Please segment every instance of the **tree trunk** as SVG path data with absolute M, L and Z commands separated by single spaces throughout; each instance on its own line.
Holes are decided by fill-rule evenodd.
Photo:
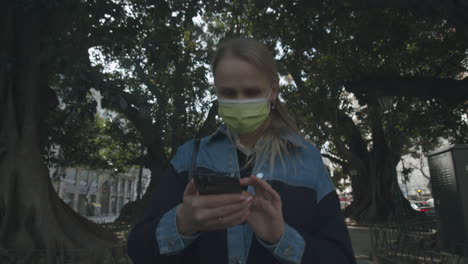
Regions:
M 46 15 L 33 8 L 25 8 L 13 1 L 4 5 L 0 14 L 2 25 L 5 29 L 0 46 L 0 54 L 12 59 L 12 63 L 2 65 L 0 75 L 0 241 L 0 263 L 64 263 L 70 261 L 80 263 L 129 263 L 128 259 L 115 237 L 97 225 L 80 216 L 65 204 L 58 196 L 51 183 L 48 170 L 41 156 L 40 141 L 41 122 L 47 112 L 49 98 L 43 96 L 51 94 L 48 86 L 49 70 L 43 41 L 46 27 L 42 22 Z
M 397 181 L 396 167 L 391 164 L 385 167 L 376 165 L 382 163 L 390 163 L 383 159 L 379 161 L 373 160 L 366 163 L 368 169 L 358 171 L 358 174 L 351 177 L 353 192 L 353 201 L 345 210 L 345 216 L 361 223 L 374 223 L 397 222 L 412 217 L 421 216 L 421 214 L 411 208 L 409 203 L 403 195 Z
M 123 222 L 127 223 L 134 224 L 138 223 L 142 218 L 150 200 L 152 194 L 160 179 L 164 172 L 164 169 L 158 164 L 154 163 L 150 165 L 151 179 L 149 185 L 145 191 L 141 199 L 125 204 L 122 209 L 118 217 L 114 222 Z
M 367 155 L 359 155 L 361 163 L 357 175 L 352 176 L 353 198 L 353 202 L 345 211 L 345 216 L 352 218 L 359 222 L 375 223 L 386 222 L 399 222 L 410 217 L 417 216 L 420 214 L 412 209 L 409 203 L 403 195 L 398 184 L 396 167 L 401 158 L 400 150 L 401 146 L 401 139 L 397 137 L 394 139 L 386 134 L 382 124 L 383 114 L 380 108 L 375 104 L 368 104 L 368 116 L 372 134 L 372 150 L 368 151 Z
M 151 178 L 150 183 L 148 187 L 145 191 L 141 199 L 134 201 L 125 204 L 121 211 L 119 217 L 114 221 L 119 222 L 124 222 L 128 223 L 135 224 L 141 219 L 152 194 L 152 193 L 159 182 L 160 178 L 163 174 L 169 163 L 166 158 L 165 165 L 159 162 L 156 162 L 153 160 L 158 159 L 150 155 L 151 160 L 149 164 L 145 165 L 150 168 L 151 174 Z M 215 131 L 217 127 L 216 119 L 217 107 L 217 103 L 218 102 L 214 101 L 210 109 L 207 117 L 203 124 L 199 130 L 196 136 L 200 138 L 206 136 L 207 136 Z M 148 153 L 156 153 L 155 151 L 151 151 Z

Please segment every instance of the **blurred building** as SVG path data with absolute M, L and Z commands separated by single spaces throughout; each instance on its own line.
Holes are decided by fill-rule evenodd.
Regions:
M 93 170 L 78 167 L 74 168 L 61 168 L 57 169 L 51 168 L 50 172 L 52 183 L 60 198 L 74 210 L 84 216 L 115 216 L 119 215 L 121 209 L 126 203 L 136 200 L 139 170 L 134 168 L 125 173 L 115 174 L 108 170 Z M 150 171 L 146 169 L 142 172 L 145 180 L 142 185 L 144 191 L 147 180 L 150 175 Z

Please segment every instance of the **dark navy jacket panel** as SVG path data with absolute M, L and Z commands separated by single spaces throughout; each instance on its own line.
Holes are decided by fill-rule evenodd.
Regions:
M 355 263 L 354 255 L 348 230 L 344 221 L 344 217 L 340 207 L 340 201 L 335 191 L 330 192 L 322 198 L 318 204 L 315 201 L 315 190 L 305 187 L 293 187 L 277 181 L 268 181 L 271 186 L 275 189 L 282 198 L 284 221 L 294 228 L 302 235 L 306 242 L 306 248 L 301 263 Z
M 338 264 L 355 263 L 351 242 L 349 236 L 340 207 L 340 203 L 330 178 L 322 162 L 320 152 L 308 142 L 289 134 L 285 138 L 295 137 L 295 143 L 300 142 L 301 150 L 296 150 L 292 159 L 288 159 L 287 168 L 276 167 L 283 165 L 279 160 L 275 161 L 275 168 L 270 170 L 268 161 L 262 165 L 256 164 L 252 170 L 252 174 L 262 173 L 266 181 L 278 192 L 282 199 L 283 209 L 283 215 L 285 222 L 299 233 L 305 241 L 305 249 L 300 263 L 313 263 L 318 264 L 333 263 Z M 164 214 L 178 205 L 182 202 L 183 192 L 188 181 L 188 171 L 190 167 L 194 141 L 191 140 L 180 146 L 169 167 L 154 191 L 149 205 L 141 222 L 132 229 L 128 239 L 128 253 L 135 264 L 144 263 L 228 263 L 227 231 L 223 230 L 208 232 L 202 232 L 198 238 L 179 253 L 172 255 L 159 254 L 159 248 L 156 236 L 156 229 L 160 220 Z M 199 152 L 197 156 L 197 165 L 230 174 L 234 177 L 241 177 L 239 169 L 243 162 L 231 141 L 227 140 L 225 128 L 220 127 L 214 134 L 201 140 Z M 281 263 L 269 251 L 254 238 L 250 246 L 247 263 Z
M 159 254 L 159 247 L 155 236 L 158 223 L 161 217 L 168 211 L 182 202 L 183 192 L 187 183 L 188 173 L 177 173 L 174 167 L 170 165 L 157 187 L 152 193 L 151 200 L 146 209 L 143 219 L 133 227 L 128 238 L 128 253 L 134 264 L 150 264 L 200 263 L 227 263 L 227 249 L 226 234 L 225 230 L 220 230 L 201 233 L 197 240 L 186 248 L 181 254 L 171 255 L 163 255 Z
M 318 204 L 314 204 L 314 191 L 305 187 L 292 187 L 278 181 L 268 181 L 281 196 L 283 205 L 283 214 L 285 221 L 302 235 L 306 242 L 306 248 L 301 263 L 311 263 L 324 264 L 328 263 L 345 264 L 355 262 L 348 231 L 344 222 L 336 192 L 331 192 L 322 199 Z M 178 173 L 171 165 L 167 172 L 162 178 L 160 183 L 154 192 L 144 217 L 132 230 L 128 239 L 128 254 L 135 264 L 146 263 L 159 263 L 163 264 L 182 263 L 227 263 L 227 240 L 225 230 L 206 232 L 201 233 L 199 238 L 179 254 L 166 256 L 159 254 L 159 248 L 155 236 L 155 230 L 159 220 L 166 212 L 180 203 L 187 177 L 187 173 Z M 281 263 L 253 238 L 248 258 L 246 263 Z

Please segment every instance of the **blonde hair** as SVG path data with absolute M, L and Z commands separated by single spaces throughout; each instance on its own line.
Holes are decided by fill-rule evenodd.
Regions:
M 287 130 L 302 137 L 294 121 L 290 116 L 284 103 L 280 101 L 277 95 L 272 105 L 269 117 L 266 121 L 261 132 L 262 136 L 260 144 L 257 144 L 258 148 L 256 148 L 254 154 L 244 166 L 248 166 L 253 163 L 258 153 L 262 153 L 264 158 L 260 162 L 261 166 L 269 156 L 270 159 L 270 171 L 273 172 L 274 164 L 276 157 L 279 157 L 284 169 L 285 167 L 284 158 L 290 157 L 289 146 L 289 142 L 285 140 L 280 136 Z M 240 59 L 254 66 L 268 77 L 271 82 L 270 90 L 277 86 L 279 91 L 279 77 L 276 63 L 271 53 L 267 47 L 255 39 L 249 38 L 232 38 L 224 41 L 219 45 L 212 62 L 212 71 L 214 75 L 217 67 L 221 60 L 227 57 L 232 57 Z M 302 146 L 301 142 L 294 137 L 290 137 L 290 142 L 296 147 Z

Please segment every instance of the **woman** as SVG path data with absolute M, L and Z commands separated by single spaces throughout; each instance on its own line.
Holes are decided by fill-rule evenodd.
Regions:
M 334 264 L 355 263 L 349 235 L 341 212 L 338 198 L 322 161 L 319 151 L 303 138 L 287 115 L 285 108 L 278 98 L 279 78 L 273 57 L 265 46 L 253 39 L 237 38 L 222 42 L 215 55 L 212 66 L 219 107 L 218 112 L 224 123 L 211 135 L 200 140 L 195 161 L 196 166 L 239 178 L 240 184 L 248 188 L 240 193 L 201 195 L 189 174 L 196 141 L 191 140 L 180 147 L 171 162 L 170 167 L 154 192 L 151 203 L 142 222 L 134 227 L 128 239 L 128 254 L 135 263 L 330 263 Z

